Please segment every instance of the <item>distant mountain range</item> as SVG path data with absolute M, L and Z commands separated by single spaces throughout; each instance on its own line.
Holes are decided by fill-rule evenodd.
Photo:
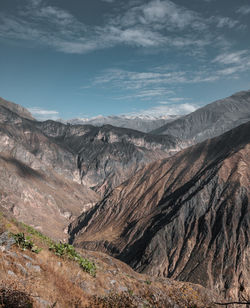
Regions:
M 176 120 L 166 124 L 155 130 L 150 132 L 158 135 L 167 134 L 180 138 L 182 140 L 188 140 L 196 143 L 219 135 L 250 120 L 250 90 L 248 91 L 242 91 L 224 99 L 219 100 L 207 105 L 191 113 Z
M 65 121 L 60 119 L 60 121 L 66 124 L 67 123 L 73 124 L 90 125 L 98 126 L 109 125 L 126 128 L 128 128 L 144 132 L 148 132 L 156 129 L 167 123 L 168 123 L 178 118 L 178 116 L 174 115 L 154 117 L 155 116 L 141 115 L 134 116 L 124 115 L 119 116 L 99 116 L 91 118 L 84 118 L 72 119 Z

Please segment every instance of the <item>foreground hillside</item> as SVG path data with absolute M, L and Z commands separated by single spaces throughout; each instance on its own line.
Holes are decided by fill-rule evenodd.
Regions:
M 188 141 L 195 143 L 218 136 L 231 129 L 249 121 L 250 119 L 250 90 L 236 93 L 229 97 L 217 101 L 207 105 L 191 113 L 176 120 L 166 124 L 152 132 L 155 134 L 169 134 L 177 137 L 184 141 Z
M 250 121 L 223 135 L 196 145 L 180 152 L 171 158 L 162 160 L 149 165 L 113 191 L 90 211 L 82 215 L 72 225 L 70 230 L 72 242 L 79 247 L 104 251 L 124 261 L 140 272 L 162 277 L 171 277 L 175 279 L 197 283 L 209 288 L 215 289 L 225 296 L 233 298 L 240 298 L 249 296 L 250 291 L 249 242 L 250 235 L 249 231 L 250 163 Z
M 218 307 L 213 303 L 219 300 L 217 295 L 198 285 L 179 282 L 169 279 L 160 279 L 136 273 L 128 266 L 120 261 L 102 253 L 80 250 L 76 252 L 73 247 L 65 244 L 57 244 L 50 239 L 34 229 L 28 226 L 15 221 L 1 211 L 0 221 L 0 307 L 7 308 L 46 308 L 50 307 L 65 308 L 93 308 L 97 307 L 128 308 L 144 307 L 150 308 L 177 307 Z

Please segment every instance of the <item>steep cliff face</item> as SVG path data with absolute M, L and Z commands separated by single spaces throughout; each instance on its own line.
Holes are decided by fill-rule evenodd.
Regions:
M 113 191 L 90 211 L 80 216 L 70 227 L 71 241 L 78 246 L 107 252 L 131 265 L 137 271 L 201 284 L 206 287 L 218 290 L 224 295 L 233 298 L 240 298 L 249 294 L 250 261 L 249 240 L 249 202 L 250 192 L 249 188 L 250 172 L 250 121 L 223 135 L 196 145 L 181 152 L 170 158 L 159 161 L 149 165 Z
M 111 189 L 117 186 L 130 177 L 137 171 L 147 164 L 158 159 L 172 155 L 185 146 L 178 139 L 171 136 L 154 136 L 137 131 L 123 128 L 114 127 L 110 125 L 106 125 L 101 127 L 96 127 L 88 125 L 66 125 L 52 121 L 36 123 L 36 127 L 40 130 L 47 136 L 51 138 L 57 143 L 65 147 L 74 153 L 77 158 L 77 165 L 81 182 L 88 187 L 103 195 L 107 194 Z
M 250 90 L 248 91 L 243 91 L 221 100 L 216 101 L 201 108 L 192 113 L 164 125 L 158 129 L 155 130 L 151 133 L 158 134 L 168 134 L 195 143 L 217 136 L 231 129 L 249 121 L 250 119 Z

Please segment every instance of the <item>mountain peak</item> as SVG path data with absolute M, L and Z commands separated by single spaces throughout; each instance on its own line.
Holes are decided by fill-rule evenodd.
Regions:
M 29 111 L 25 108 L 17 104 L 6 100 L 0 97 L 0 106 L 2 106 L 8 109 L 22 117 L 31 120 L 35 120 Z

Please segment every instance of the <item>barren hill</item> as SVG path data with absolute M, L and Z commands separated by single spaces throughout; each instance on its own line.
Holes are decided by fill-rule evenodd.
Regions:
M 195 143 L 203 141 L 209 138 L 213 138 L 250 120 L 250 90 L 236 93 L 233 95 L 224 99 L 219 100 L 205 106 L 193 112 L 176 120 L 166 124 L 151 132 L 154 134 L 169 134 L 178 138 Z
M 198 283 L 209 288 L 218 290 L 224 295 L 234 298 L 240 298 L 249 294 L 249 256 L 249 237 L 250 153 L 250 121 L 216 138 L 208 140 L 182 151 L 170 158 L 153 163 L 146 167 L 113 191 L 90 211 L 80 216 L 70 228 L 72 242 L 79 247 L 104 251 L 126 262 L 138 271 L 156 276 L 169 277 L 180 280 Z

